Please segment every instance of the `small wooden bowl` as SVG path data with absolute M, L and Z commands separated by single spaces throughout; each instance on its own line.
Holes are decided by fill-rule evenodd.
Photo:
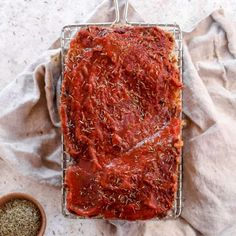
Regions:
M 46 217 L 45 212 L 42 206 L 36 199 L 29 195 L 24 193 L 10 193 L 6 195 L 0 197 L 0 208 L 4 205 L 9 201 L 16 199 L 22 199 L 27 200 L 35 204 L 38 209 L 39 209 L 41 216 L 41 226 L 39 232 L 38 231 L 38 236 L 43 236 L 45 231 L 46 225 Z

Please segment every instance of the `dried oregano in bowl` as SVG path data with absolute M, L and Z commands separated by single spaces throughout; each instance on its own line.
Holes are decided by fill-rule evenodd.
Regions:
M 28 200 L 22 199 L 14 199 L 7 202 L 1 207 L 0 208 L 0 236 L 37 236 L 40 229 L 42 220 L 41 218 L 41 214 L 37 206 L 33 203 Z

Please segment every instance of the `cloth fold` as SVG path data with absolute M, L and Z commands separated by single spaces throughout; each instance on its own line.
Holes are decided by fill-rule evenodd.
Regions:
M 221 235 L 225 229 L 235 223 L 236 216 L 235 212 L 236 208 L 235 200 L 236 196 L 236 174 L 234 170 L 236 166 L 236 161 L 235 157 L 236 151 L 236 128 L 235 124 L 236 118 L 236 99 L 235 95 L 236 77 L 235 43 L 236 38 L 234 30 L 236 26 L 226 18 L 222 10 L 215 12 L 209 17 L 202 21 L 194 31 L 185 35 L 184 60 L 185 65 L 183 74 L 185 86 L 184 93 L 184 112 L 188 118 L 187 122 L 188 124 L 184 131 L 184 138 L 185 142 L 184 151 L 184 186 L 185 206 L 182 215 L 192 226 L 201 232 L 206 235 Z
M 61 153 L 60 130 L 58 127 L 58 115 L 56 103 L 56 98 L 58 94 L 56 90 L 60 75 L 60 50 L 50 50 L 45 53 L 36 61 L 30 65 L 13 81 L 3 90 L 0 93 L 0 156 L 16 170 L 20 173 L 26 176 L 32 177 L 42 182 L 46 182 L 55 185 L 60 185 L 60 157 Z
M 235 124 L 236 118 L 236 41 L 235 24 L 224 16 L 223 11 L 219 10 L 198 24 L 192 32 L 184 34 L 184 89 L 183 102 L 187 125 L 184 129 L 184 207 L 181 219 L 161 222 L 152 221 L 134 223 L 122 222 L 102 223 L 95 224 L 97 228 L 101 227 L 109 235 L 196 235 L 231 235 L 236 234 L 236 171 L 236 128 Z M 60 49 L 52 49 L 59 46 L 58 39 L 51 48 L 30 65 L 14 80 L 4 89 L 0 93 L 0 157 L 16 171 L 37 181 L 57 186 L 60 185 L 61 136 L 58 112 L 58 96 L 60 88 L 60 74 L 61 70 Z M 95 11 L 88 20 L 90 22 L 114 20 L 114 7 L 110 2 L 104 1 Z M 131 7 L 129 11 L 130 20 L 143 21 L 138 13 Z M 124 9 L 124 1 L 119 1 L 120 9 Z

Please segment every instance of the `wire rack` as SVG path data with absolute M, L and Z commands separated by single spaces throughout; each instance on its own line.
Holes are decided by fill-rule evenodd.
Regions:
M 63 80 L 65 61 L 66 56 L 69 46 L 71 40 L 80 29 L 84 27 L 93 26 L 112 26 L 120 22 L 120 15 L 118 3 L 118 0 L 113 0 L 114 4 L 115 12 L 115 18 L 112 22 L 92 23 L 88 23 L 69 25 L 63 27 L 61 35 L 62 63 L 62 80 Z M 180 78 L 182 82 L 182 33 L 179 26 L 176 24 L 157 24 L 153 23 L 133 22 L 128 20 L 129 2 L 130 1 L 126 0 L 125 6 L 124 15 L 125 24 L 129 26 L 140 26 L 151 27 L 156 26 L 160 28 L 173 34 L 175 41 L 175 46 L 174 53 L 177 58 L 177 63 L 180 73 Z M 66 203 L 67 189 L 65 185 L 65 174 L 67 169 L 73 162 L 72 158 L 68 154 L 65 150 L 63 138 L 62 134 L 62 142 L 63 148 L 62 159 L 61 164 L 62 162 L 62 212 L 65 217 L 75 219 L 83 219 L 85 218 L 72 213 L 67 210 Z M 183 155 L 181 155 L 178 170 L 178 187 L 173 208 L 169 211 L 167 215 L 164 219 L 176 218 L 180 216 L 182 209 L 182 196 L 183 162 Z M 92 217 L 95 219 L 100 219 L 103 217 Z M 182 99 L 182 91 L 181 93 L 181 101 Z M 157 220 L 160 218 L 156 218 L 153 220 Z M 182 119 L 182 113 L 181 115 L 181 121 Z M 182 137 L 182 130 L 181 135 Z

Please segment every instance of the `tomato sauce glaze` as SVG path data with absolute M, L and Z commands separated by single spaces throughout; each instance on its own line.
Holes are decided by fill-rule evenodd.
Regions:
M 156 217 L 164 217 L 173 206 L 177 188 L 177 177 L 182 143 L 180 135 L 181 129 L 181 100 L 180 96 L 182 87 L 180 76 L 173 53 L 174 41 L 172 35 L 156 27 L 90 27 L 81 29 L 72 41 L 67 55 L 61 97 L 61 118 L 65 149 L 75 162 L 66 170 L 65 183 L 68 190 L 67 199 L 67 206 L 68 210 L 80 216 L 89 217 L 101 217 L 109 219 L 141 220 Z

